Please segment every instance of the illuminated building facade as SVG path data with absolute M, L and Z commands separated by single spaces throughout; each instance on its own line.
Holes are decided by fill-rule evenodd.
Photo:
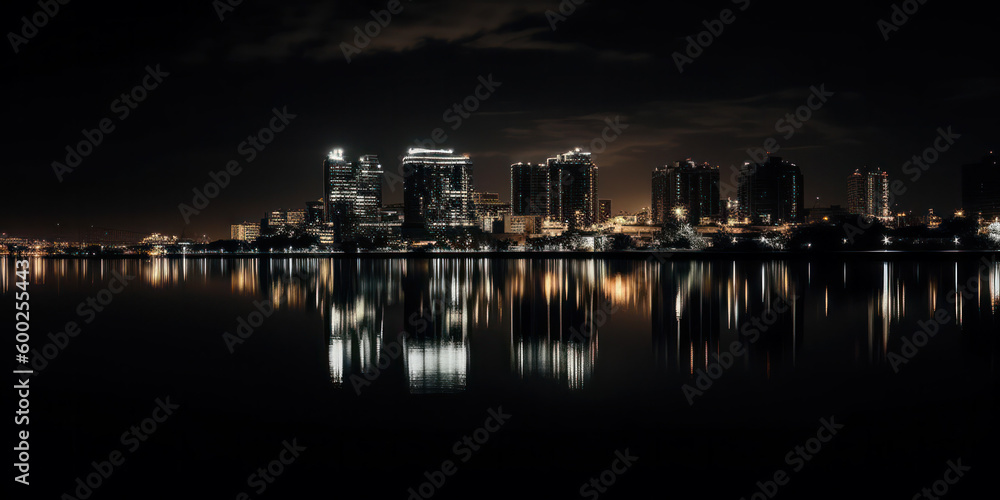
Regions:
M 550 193 L 554 198 L 550 217 L 573 228 L 585 228 L 596 224 L 598 220 L 598 168 L 593 161 L 591 153 L 578 149 L 547 159 L 550 183 Z
M 260 224 L 255 222 L 242 222 L 244 223 L 233 225 L 231 227 L 231 239 L 241 241 L 247 241 L 252 242 L 260 236 Z
M 291 209 L 286 212 L 285 217 L 285 224 L 292 226 L 301 226 L 305 224 L 307 219 L 307 213 L 306 209 Z
M 495 218 L 499 218 L 506 214 L 511 214 L 511 205 L 501 201 L 499 193 L 481 192 L 473 191 L 473 202 L 475 209 L 478 218 L 488 217 Z
M 543 217 L 529 215 L 525 216 L 511 215 L 505 215 L 503 218 L 504 233 L 511 234 L 540 234 L 542 229 Z
M 513 215 L 538 215 L 550 217 L 553 212 L 552 207 L 552 183 L 550 178 L 548 165 L 528 163 L 516 163 L 511 166 L 511 207 Z
M 476 217 L 477 221 L 481 224 L 484 232 L 493 232 L 494 223 L 501 221 L 504 216 L 511 214 L 511 204 L 501 201 L 499 193 L 483 192 L 473 191 L 473 202 L 475 207 Z
M 277 209 L 266 212 L 265 216 L 262 220 L 260 226 L 260 232 L 265 235 L 285 234 L 289 234 L 293 233 L 295 229 L 299 229 L 305 226 L 308 218 L 308 211 L 305 209 Z
M 324 161 L 325 186 L 324 201 L 325 222 L 331 224 L 336 235 L 335 239 L 338 243 L 356 240 L 358 236 L 371 236 L 380 228 L 382 199 L 381 186 L 383 171 L 377 155 L 363 155 L 356 164 L 346 160 L 343 150 L 337 149 L 330 153 Z
M 739 170 L 738 199 L 742 219 L 749 219 L 751 223 L 772 225 L 801 222 L 804 216 L 803 203 L 804 190 L 802 173 L 799 167 L 778 157 L 769 156 L 763 164 L 747 163 Z
M 354 215 L 357 192 L 356 171 L 354 165 L 346 160 L 342 149 L 334 149 L 323 162 L 325 179 L 324 188 L 325 188 L 324 197 L 326 222 L 332 224 L 336 235 L 335 241 L 339 243 L 350 240 L 354 238 L 356 228 Z
M 866 166 L 862 169 L 858 169 L 848 177 L 847 185 L 848 205 L 848 211 L 852 214 L 876 218 L 885 219 L 890 216 L 889 197 L 889 184 L 888 173 L 878 168 L 873 168 Z
M 669 167 L 666 166 L 662 167 L 654 167 L 652 174 L 651 197 L 651 205 L 652 219 L 655 224 L 662 224 L 668 220 L 670 216 L 669 189 L 668 175 L 669 171 Z
M 382 183 L 383 169 L 378 157 L 374 155 L 365 155 L 359 158 L 356 181 L 357 185 L 355 203 L 355 213 L 360 234 L 370 236 L 377 231 L 381 221 L 380 211 L 382 204 Z
M 713 167 L 707 163 L 697 164 L 691 158 L 662 168 L 653 169 L 653 203 L 652 216 L 655 223 L 661 224 L 669 220 L 685 221 L 695 225 L 719 219 L 721 215 L 721 209 L 719 189 L 720 172 L 718 167 Z
M 404 225 L 409 228 L 419 228 L 434 230 L 463 227 L 471 227 L 476 225 L 473 189 L 472 160 L 466 156 L 454 154 L 452 150 L 436 150 L 417 148 L 411 148 L 403 159 L 404 179 Z
M 279 209 L 270 211 L 266 214 L 266 218 L 267 226 L 272 229 L 281 227 L 285 225 L 287 221 L 287 212 L 282 209 Z

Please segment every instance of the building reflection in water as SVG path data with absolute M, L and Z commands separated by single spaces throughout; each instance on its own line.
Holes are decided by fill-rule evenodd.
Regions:
M 932 319 L 939 309 L 949 312 L 949 325 L 961 332 L 993 332 L 1000 303 L 1000 265 L 994 260 L 960 259 L 952 262 L 860 261 L 828 263 L 817 260 L 666 260 L 423 258 L 392 259 L 292 258 L 47 260 L 33 260 L 32 280 L 57 291 L 62 287 L 101 287 L 115 271 L 139 278 L 129 286 L 177 291 L 192 283 L 251 298 L 267 297 L 278 309 L 320 314 L 323 320 L 331 381 L 345 385 L 352 375 L 378 363 L 380 355 L 395 344 L 400 348 L 389 369 L 396 373 L 381 382 L 414 393 L 466 391 L 477 377 L 511 376 L 512 380 L 550 380 L 571 389 L 587 388 L 597 368 L 601 345 L 620 346 L 623 338 L 635 333 L 619 325 L 649 320 L 653 360 L 661 370 L 688 376 L 709 364 L 738 340 L 748 351 L 735 362 L 737 369 L 767 376 L 794 368 L 806 342 L 812 347 L 847 338 L 854 364 L 881 365 L 918 320 Z M 9 293 L 12 267 L 8 259 L 0 275 Z M 752 343 L 744 333 L 753 328 L 762 331 L 759 339 Z M 754 326 L 754 320 L 766 322 L 765 329 Z M 608 366 L 607 370 L 626 370 L 630 367 Z M 403 340 L 397 341 L 400 330 L 408 332 Z M 984 334 L 977 342 L 991 342 Z
M 469 323 L 474 318 L 479 318 L 477 303 L 487 309 L 489 300 L 481 297 L 492 290 L 489 268 L 477 267 L 474 259 L 421 259 L 407 261 L 403 280 L 405 329 L 410 335 L 405 343 L 404 356 L 408 386 L 411 393 L 438 393 L 457 392 L 466 390 L 470 362 L 469 329 L 478 327 L 478 322 Z M 477 261 L 482 265 L 488 266 L 489 262 Z
M 614 307 L 600 289 L 600 278 L 608 275 L 605 262 L 576 260 L 517 260 L 512 265 L 510 279 L 508 308 L 511 314 L 510 331 L 511 369 L 521 380 L 536 377 L 554 380 L 571 389 L 582 389 L 590 379 L 597 363 L 600 331 Z M 617 298 L 628 300 L 634 296 L 635 282 L 626 279 L 624 285 L 620 275 L 615 281 Z
M 681 261 L 677 262 L 650 263 L 653 278 L 651 317 L 654 359 L 660 369 L 690 375 L 716 361 L 715 357 L 729 351 L 732 342 L 739 341 L 747 351 L 735 364 L 756 367 L 769 377 L 775 367 L 783 363 L 793 366 L 804 332 L 804 286 L 797 276 L 808 276 L 809 271 L 793 273 L 787 261 L 752 262 Z M 756 340 L 752 340 L 755 331 L 760 333 Z
M 994 262 L 990 265 L 989 278 L 989 295 L 990 302 L 994 316 L 1000 309 L 1000 263 Z M 977 289 L 981 298 L 983 289 L 982 285 L 982 281 L 980 278 Z
M 905 314 L 906 304 L 906 295 L 905 282 L 899 275 L 896 264 L 891 262 L 883 262 L 878 265 L 878 281 L 868 300 L 867 332 L 868 362 L 883 361 L 888 354 L 888 347 L 891 327 L 898 323 Z M 932 306 L 936 296 L 936 279 L 932 276 L 928 281 Z
M 385 335 L 386 308 L 399 301 L 399 280 L 401 264 L 398 260 L 324 260 L 312 262 L 317 272 L 311 274 L 308 268 L 285 268 L 280 276 L 285 277 L 272 284 L 272 300 L 283 300 L 287 303 L 309 308 L 316 301 L 319 310 L 328 312 L 325 322 L 329 329 L 327 333 L 331 381 L 337 385 L 345 384 L 351 375 L 362 375 L 364 370 L 377 366 Z M 275 297 L 274 290 L 284 290 L 287 295 Z

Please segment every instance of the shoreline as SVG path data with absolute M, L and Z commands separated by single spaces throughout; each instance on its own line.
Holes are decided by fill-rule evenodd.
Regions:
M 855 259 L 876 260 L 936 259 L 945 260 L 959 257 L 998 256 L 1000 250 L 895 250 L 845 251 L 784 251 L 762 252 L 687 250 L 661 251 L 576 252 L 568 251 L 482 252 L 412 252 L 314 253 L 306 252 L 274 253 L 232 253 L 222 254 L 214 253 L 151 255 L 47 255 L 34 257 L 58 260 L 79 259 L 243 259 L 251 258 L 264 259 L 310 258 L 315 259 L 456 259 L 483 258 L 513 260 L 535 259 L 546 260 L 591 260 L 595 259 L 614 260 L 652 260 L 665 262 L 679 260 L 775 260 L 779 259 L 816 260 L 832 257 L 841 260 Z

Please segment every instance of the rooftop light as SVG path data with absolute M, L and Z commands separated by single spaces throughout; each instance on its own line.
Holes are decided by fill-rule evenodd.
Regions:
M 417 154 L 436 153 L 440 153 L 453 154 L 454 150 L 452 149 L 447 149 L 437 150 L 421 148 L 411 148 L 408 150 L 408 154 Z

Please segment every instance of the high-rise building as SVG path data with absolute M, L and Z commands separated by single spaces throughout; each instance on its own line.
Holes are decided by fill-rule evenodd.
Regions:
M 763 164 L 747 163 L 739 171 L 738 196 L 741 218 L 748 219 L 755 224 L 776 224 L 801 222 L 804 216 L 803 205 L 804 193 L 802 172 L 799 167 L 776 156 L 769 156 Z
M 662 224 L 668 220 L 670 216 L 669 187 L 669 166 L 655 167 L 652 172 L 651 189 L 651 205 L 652 219 L 655 224 Z
M 324 207 L 326 222 L 332 224 L 335 234 L 335 241 L 339 243 L 353 239 L 355 233 L 356 223 L 354 215 L 357 192 L 357 179 L 355 165 L 345 160 L 343 149 L 335 149 L 328 155 L 323 164 L 325 178 Z
M 718 167 L 712 167 L 709 163 L 697 164 L 691 158 L 660 168 L 655 168 L 653 174 L 652 216 L 655 223 L 661 224 L 669 220 L 685 221 L 697 225 L 707 220 L 718 220 L 721 215 L 721 208 L 719 192 L 720 171 Z
M 511 166 L 511 207 L 513 215 L 541 215 L 547 217 L 552 216 L 553 184 L 550 179 L 548 165 L 528 163 L 516 163 Z
M 546 160 L 549 171 L 550 193 L 554 199 L 552 205 L 552 218 L 572 228 L 584 228 L 597 224 L 598 208 L 598 168 L 593 161 L 591 153 L 577 149 Z
M 381 216 L 380 212 L 382 205 L 382 182 L 383 170 L 377 155 L 364 155 L 359 160 L 356 179 L 357 185 L 355 203 L 355 214 L 357 218 L 358 229 L 361 234 L 371 236 L 380 228 Z
M 325 186 L 324 202 L 325 221 L 333 226 L 336 242 L 354 241 L 359 235 L 371 236 L 380 226 L 381 219 L 380 212 L 382 201 L 382 167 L 376 155 L 363 155 L 356 164 L 346 161 L 343 150 L 335 149 L 324 161 Z
M 984 156 L 980 162 L 962 166 L 961 171 L 962 181 L 961 179 L 962 202 L 964 211 L 967 217 L 981 218 L 987 221 L 992 221 L 1000 217 L 1000 165 L 998 165 L 998 156 L 991 151 L 988 155 Z
M 889 197 L 889 184 L 888 173 L 878 168 L 865 167 L 854 171 L 848 178 L 847 185 L 848 211 L 852 214 L 876 218 L 885 219 L 890 216 Z
M 435 150 L 419 148 L 411 148 L 403 159 L 404 179 L 404 223 L 407 228 L 421 228 L 433 230 L 461 227 L 470 227 L 476 225 L 474 206 L 472 195 L 473 189 L 472 160 L 466 156 L 454 154 L 452 150 Z
M 231 227 L 231 239 L 242 241 L 252 241 L 260 236 L 260 224 L 255 222 L 242 222 L 244 223 L 233 225 Z
M 608 199 L 600 199 L 599 202 L 599 213 L 598 222 L 602 224 L 606 222 L 611 218 L 612 214 L 612 200 Z

